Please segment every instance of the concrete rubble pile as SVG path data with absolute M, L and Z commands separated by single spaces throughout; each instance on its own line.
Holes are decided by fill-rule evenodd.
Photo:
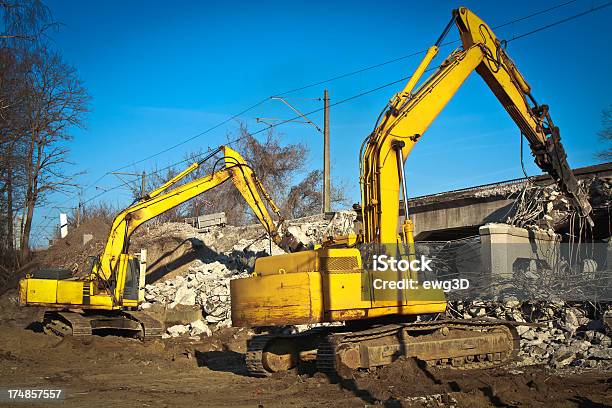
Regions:
M 612 303 L 595 304 L 588 302 L 580 303 L 559 301 L 541 302 L 522 302 L 512 299 L 504 302 L 480 301 L 459 301 L 450 303 L 447 314 L 456 318 L 498 318 L 526 324 L 515 327 L 521 338 L 521 348 L 519 354 L 520 364 L 525 365 L 545 364 L 557 368 L 569 366 L 576 367 L 612 367 L 612 327 Z
M 523 190 L 524 186 L 523 182 L 507 182 L 509 183 L 500 184 L 492 186 L 491 187 L 475 191 L 473 195 L 475 197 L 494 197 L 503 196 L 510 197 L 514 196 L 518 193 Z
M 143 310 L 150 308 L 155 304 L 161 304 L 171 309 L 179 305 L 201 307 L 203 319 L 187 324 L 180 324 L 169 327 L 164 337 L 195 336 L 210 335 L 212 331 L 231 326 L 230 280 L 247 277 L 252 270 L 256 257 L 271 253 L 272 255 L 283 254 L 284 251 L 266 238 L 260 239 L 239 238 L 230 250 L 216 255 L 213 259 L 197 259 L 190 264 L 186 274 L 145 286 L 145 302 L 142 306 Z M 307 246 L 321 242 L 329 236 L 351 233 L 356 215 L 353 211 L 337 212 L 331 220 L 326 220 L 320 215 L 291 221 L 288 226 L 289 231 Z M 200 233 L 188 226 L 183 229 L 176 223 L 173 231 L 182 235 L 186 232 L 208 245 L 208 242 L 220 237 L 223 230 L 214 229 L 206 233 Z M 224 234 L 232 233 L 228 228 Z
M 353 228 L 357 215 L 355 211 L 340 211 L 335 213 L 331 220 L 327 220 L 319 215 L 291 221 L 288 224 L 288 231 L 304 244 L 308 246 L 325 241 L 328 237 L 335 236 L 346 235 L 353 232 Z
M 177 305 L 198 306 L 202 309 L 206 325 L 211 325 L 214 330 L 231 326 L 230 309 L 230 291 L 229 287 L 231 279 L 248 276 L 248 272 L 237 270 L 229 258 L 225 257 L 219 257 L 227 263 L 217 260 L 209 263 L 197 260 L 192 263 L 186 276 L 177 276 L 173 279 L 151 285 L 145 285 L 145 299 L 148 303 L 142 304 L 144 309 L 150 307 L 151 303 L 164 303 L 171 309 Z M 172 336 L 185 334 L 189 331 L 191 335 L 201 334 L 193 332 L 194 327 L 181 329 L 175 326 L 167 330 Z
M 527 182 L 521 190 L 517 190 L 517 185 L 513 185 L 509 192 L 511 197 L 516 197 L 512 213 L 508 218 L 507 223 L 515 226 L 547 231 L 553 233 L 557 227 L 567 222 L 570 217 L 574 215 L 575 211 L 570 202 L 560 190 L 556 184 L 549 185 L 544 187 Z M 594 208 L 610 206 L 612 201 L 612 177 L 600 177 L 578 180 L 580 188 L 588 194 L 589 200 Z

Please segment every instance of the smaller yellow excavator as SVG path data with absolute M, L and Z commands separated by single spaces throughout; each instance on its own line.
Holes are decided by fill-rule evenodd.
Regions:
M 231 179 L 273 241 L 287 251 L 297 250 L 301 244 L 287 231 L 281 231 L 283 220 L 280 211 L 255 174 L 253 170 L 237 152 L 226 146 L 221 146 L 200 161 L 193 164 L 158 188 L 150 192 L 117 215 L 113 223 L 102 255 L 92 260 L 90 273 L 84 278 L 71 277 L 71 271 L 53 270 L 39 270 L 21 280 L 19 286 L 19 299 L 22 306 L 41 306 L 46 308 L 43 323 L 46 331 L 60 335 L 88 336 L 97 331 L 119 331 L 131 333 L 144 339 L 160 337 L 164 329 L 162 323 L 137 309 L 144 299 L 144 286 L 146 270 L 146 260 L 129 254 L 129 238 L 140 225 L 169 210 Z M 175 187 L 171 188 L 207 161 L 215 157 L 220 152 L 224 157 L 215 162 L 212 173 Z M 266 203 L 279 218 L 276 224 L 267 208 Z M 214 171 L 223 160 L 225 167 Z

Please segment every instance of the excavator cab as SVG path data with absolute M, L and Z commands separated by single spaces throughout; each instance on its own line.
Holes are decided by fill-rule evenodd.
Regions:
M 92 257 L 88 259 L 90 273 L 85 278 L 73 276 L 71 270 L 55 269 L 43 269 L 36 271 L 20 281 L 20 301 L 21 305 L 50 307 L 60 309 L 75 307 L 79 305 L 101 309 L 125 307 L 137 307 L 141 296 L 141 290 L 144 285 L 144 277 L 146 269 L 146 264 L 142 258 L 130 255 L 121 255 L 125 257 L 126 262 L 118 263 L 117 268 L 125 267 L 125 271 L 118 271 L 117 275 L 125 275 L 125 282 L 122 292 L 114 297 L 115 287 L 107 281 L 99 279 L 96 271 L 99 270 L 100 257 Z
M 125 285 L 123 293 L 123 299 L 126 300 L 138 301 L 140 276 L 141 269 L 139 260 L 133 256 L 132 258 L 128 260 L 127 266 L 126 277 Z

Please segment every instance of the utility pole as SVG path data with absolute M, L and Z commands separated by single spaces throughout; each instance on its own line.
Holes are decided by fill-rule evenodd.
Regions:
M 330 175 L 330 144 L 329 121 L 329 98 L 328 91 L 326 88 L 324 91 L 324 147 L 323 192 L 323 212 L 331 212 L 330 195 L 331 186 Z
M 143 171 L 141 177 L 141 197 L 144 197 L 145 195 L 145 183 L 146 173 L 147 172 Z
M 79 199 L 77 210 L 76 219 L 76 223 L 77 229 L 80 225 L 81 220 L 81 216 L 83 209 L 83 198 L 84 192 L 82 186 L 79 190 L 78 200 Z
M 324 138 L 323 171 L 323 204 L 322 209 L 324 213 L 331 211 L 331 192 L 330 169 L 330 156 L 329 123 L 329 99 L 328 90 L 325 88 L 323 97 L 324 105 L 324 127 L 323 131 L 313 122 L 310 119 L 281 96 L 273 96 L 269 99 L 279 100 L 286 105 L 300 117 L 304 119 L 304 123 L 312 125 L 319 133 L 323 133 Z M 269 121 L 278 119 L 273 118 L 256 118 L 257 122 L 260 122 L 268 124 Z M 286 122 L 297 122 L 295 117 L 293 120 L 285 121 Z M 322 99 L 318 98 L 316 100 L 320 101 Z
M 82 204 L 81 201 L 79 201 L 77 209 L 76 219 L 76 223 L 77 229 L 80 225 L 81 215 Z

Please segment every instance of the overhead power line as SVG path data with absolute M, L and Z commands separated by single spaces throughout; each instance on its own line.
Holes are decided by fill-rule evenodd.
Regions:
M 318 81 L 269 96 L 246 108 L 240 112 L 201 132 L 173 145 L 158 152 L 123 166 L 111 171 L 119 171 L 151 159 L 181 146 L 212 131 L 258 107 L 276 96 L 281 96 L 318 86 L 355 75 L 391 64 L 423 54 L 428 50 L 425 49 L 379 63 L 361 68 L 353 71 L 335 76 L 324 80 Z M 499 28 L 532 18 L 536 16 L 550 12 L 576 2 L 578 0 L 572 0 L 532 13 L 493 27 L 493 29 Z M 460 41 L 456 40 L 442 44 L 443 47 Z
M 426 53 L 427 49 L 423 49 L 415 52 L 379 63 L 361 68 L 347 73 L 338 75 L 330 78 L 288 90 L 282 93 L 278 94 L 280 96 L 291 93 L 300 91 L 348 77 L 391 64 Z M 533 13 L 492 27 L 492 29 L 501 28 L 539 15 L 544 14 L 576 2 L 578 0 L 571 0 Z M 449 41 L 441 45 L 445 46 L 459 42 L 459 40 Z
M 323 80 L 314 82 L 279 93 L 265 98 L 236 114 L 201 132 L 158 152 L 105 173 L 93 182 L 85 187 L 84 191 L 92 187 L 113 171 L 120 171 L 159 156 L 167 152 L 177 148 L 218 128 L 260 106 L 275 96 L 281 96 L 307 89 L 352 76 L 391 64 L 423 54 L 428 50 L 424 49 L 379 63 L 361 68 L 347 73 L 342 74 Z M 499 28 L 537 16 L 564 7 L 577 1 L 578 0 L 571 0 L 536 12 L 532 13 L 493 27 L 493 29 Z M 456 40 L 442 44 L 443 47 L 460 41 Z
M 515 36 L 511 39 L 508 42 L 528 36 L 547 29 L 578 18 L 610 6 L 612 5 L 612 1 L 610 1 L 601 5 L 571 16 L 547 25 L 538 28 L 528 32 Z
M 183 145 L 212 131 L 237 118 L 262 105 L 273 97 L 296 92 L 344 78 L 387 65 L 425 53 L 426 49 L 399 57 L 320 81 L 315 82 L 280 93 L 274 95 L 261 100 L 238 113 L 201 132 L 158 152 L 113 170 L 119 171 L 141 163 L 165 153 Z M 612 5 L 612 0 L 599 6 L 593 7 L 587 10 L 512 37 L 508 42 L 517 40 L 603 9 Z M 571 0 L 530 14 L 492 27 L 494 29 L 506 26 L 564 7 L 578 0 Z M 336 106 L 410 79 L 407 76 L 338 101 L 329 105 Z M 272 124 L 249 135 L 256 135 L 268 131 L 273 128 L 297 120 L 299 116 Z M 130 182 L 126 182 L 107 189 L 95 195 L 82 203 L 86 204 L 107 193 L 126 186 Z M 199 157 L 203 153 L 190 158 L 176 162 L 149 174 L 158 174 L 175 166 L 182 164 Z M 99 182 L 112 171 L 105 174 L 83 189 L 86 190 Z M 244 139 L 246 135 L 227 142 L 228 145 L 234 144 Z M 305 113 L 309 115 L 323 111 L 322 107 Z M 459 42 L 459 39 L 442 44 L 444 46 Z

